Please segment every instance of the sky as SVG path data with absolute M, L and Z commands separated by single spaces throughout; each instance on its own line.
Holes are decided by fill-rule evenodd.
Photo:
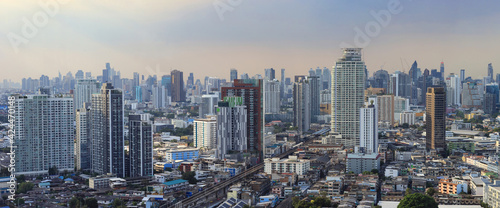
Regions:
M 228 78 L 230 69 L 235 68 L 239 73 L 264 74 L 264 68 L 276 68 L 278 77 L 281 68 L 285 68 L 287 77 L 306 74 L 310 68 L 333 66 L 342 53 L 341 47 L 363 47 L 363 58 L 371 75 L 380 68 L 389 71 L 408 71 L 415 59 L 422 70 L 439 68 L 440 61 L 444 61 L 446 74 L 458 73 L 460 69 L 466 69 L 466 75 L 477 79 L 487 75 L 487 63 L 492 63 L 495 74 L 500 72 L 500 26 L 500 1 L 430 0 L 413 1 L 409 0 L 359 0 L 355 1 L 319 0 L 312 1 L 300 0 L 124 0 L 117 1 L 107 0 L 8 0 L 0 2 L 0 56 L 1 70 L 0 79 L 10 79 L 17 83 L 24 77 L 38 78 L 43 74 L 53 77 L 70 71 L 74 74 L 77 70 L 90 71 L 93 76 L 101 75 L 107 61 L 125 77 L 131 78 L 134 71 L 146 76 L 169 74 L 174 68 L 183 71 L 186 79 L 188 73 L 194 73 L 195 79 L 203 80 L 205 76 Z

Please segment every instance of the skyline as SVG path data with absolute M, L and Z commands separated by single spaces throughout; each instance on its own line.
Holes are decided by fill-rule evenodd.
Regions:
M 415 59 L 419 64 L 419 68 L 438 69 L 441 61 L 445 62 L 445 74 L 453 73 L 458 74 L 461 68 L 466 69 L 466 75 L 475 78 L 486 76 L 488 63 L 492 63 L 495 74 L 500 73 L 496 68 L 500 63 L 495 62 L 494 54 L 499 54 L 500 43 L 494 38 L 500 34 L 500 29 L 491 27 L 496 20 L 500 20 L 500 14 L 496 14 L 500 6 L 500 2 L 452 2 L 454 3 L 426 1 L 419 2 L 405 1 L 364 2 L 318 1 L 311 3 L 296 1 L 235 1 L 234 6 L 223 0 L 207 1 L 152 1 L 147 3 L 132 0 L 122 3 L 91 1 L 69 1 L 63 4 L 57 3 L 59 9 L 47 16 L 47 21 L 26 44 L 20 43 L 17 53 L 9 40 L 9 34 L 14 34 L 22 37 L 23 17 L 32 22 L 32 17 L 46 11 L 37 4 L 28 1 L 11 3 L 5 2 L 0 3 L 0 31 L 4 34 L 0 41 L 0 59 L 6 71 L 17 71 L 4 77 L 18 83 L 24 77 L 38 78 L 43 74 L 53 77 L 60 71 L 63 75 L 70 71 L 74 74 L 77 70 L 90 71 L 95 76 L 100 75 L 107 61 L 125 77 L 131 78 L 134 71 L 144 75 L 164 75 L 175 69 L 188 73 L 193 72 L 197 80 L 209 75 L 227 79 L 231 68 L 254 75 L 264 73 L 264 68 L 286 69 L 287 78 L 306 73 L 311 68 L 322 67 L 332 67 L 340 56 L 342 43 L 354 45 L 355 30 L 377 20 L 369 12 L 379 13 L 389 8 L 388 2 L 399 3 L 398 12 L 392 14 L 386 26 L 380 26 L 380 31 L 363 45 L 363 57 L 370 74 L 382 68 L 391 73 L 397 70 L 407 72 Z M 213 4 L 232 9 L 219 14 Z M 343 18 L 350 14 L 352 18 Z

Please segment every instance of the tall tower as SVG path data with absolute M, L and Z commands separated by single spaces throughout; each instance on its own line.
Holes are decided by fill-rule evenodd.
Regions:
M 263 158 L 263 144 L 262 140 L 263 136 L 263 119 L 262 104 L 263 106 L 262 97 L 263 80 L 259 79 L 235 79 L 233 87 L 221 87 L 222 100 L 226 97 L 243 97 L 243 103 L 246 107 L 247 113 L 247 128 L 248 150 L 257 153 L 260 157 L 262 161 Z
M 91 165 L 92 171 L 101 174 L 113 173 L 120 177 L 125 177 L 124 150 L 124 134 L 123 115 L 124 117 L 123 95 L 122 91 L 116 89 L 109 83 L 103 83 L 100 94 L 92 94 L 92 107 L 90 112 L 91 118 L 91 129 L 92 133 L 91 140 Z
M 230 70 L 230 82 L 233 82 L 234 79 L 238 79 L 238 74 L 237 70 L 233 68 L 233 69 Z
M 212 115 L 205 119 L 197 119 L 194 121 L 193 132 L 194 140 L 194 144 L 196 148 L 202 148 L 202 147 L 209 150 L 215 148 L 216 148 L 217 130 L 217 124 L 216 115 Z
M 354 146 L 359 145 L 359 109 L 364 105 L 364 96 L 365 64 L 361 56 L 361 48 L 345 48 L 343 51 L 343 56 L 337 61 L 332 73 L 332 97 L 331 107 L 332 113 L 331 126 L 331 130 L 342 135 L 344 145 L 349 146 Z
M 25 96 L 17 95 L 13 95 L 14 100 L 9 102 L 14 102 L 14 108 L 8 111 L 14 110 L 14 125 L 13 129 L 15 134 L 12 139 L 17 147 L 15 150 L 15 175 L 22 175 L 46 174 L 49 169 L 55 166 L 61 171 L 66 170 L 70 171 L 74 170 L 74 121 L 73 98 L 56 98 L 45 95 L 29 95 Z
M 493 74 L 493 70 L 492 63 L 489 63 L 488 66 L 488 77 L 490 77 L 490 81 L 493 82 L 494 80 Z
M 372 153 L 378 153 L 378 123 L 376 106 L 372 103 L 371 103 L 365 107 L 360 108 L 360 147 L 363 147 L 365 149 L 365 153 L 371 154 Z
M 129 115 L 129 151 L 130 171 L 128 175 L 131 177 L 152 176 L 153 174 L 153 133 L 151 125 L 146 121 L 141 121 L 141 115 Z
M 294 126 L 298 127 L 298 131 L 301 133 L 308 131 L 310 129 L 311 117 L 311 96 L 310 83 L 308 79 L 302 78 L 304 79 L 298 80 L 294 83 L 293 94 L 293 102 L 294 122 Z
M 172 101 L 175 102 L 185 102 L 186 96 L 185 98 L 184 84 L 183 77 L 183 73 L 182 71 L 174 70 L 171 72 L 172 88 Z
M 428 87 L 426 95 L 426 148 L 439 151 L 444 151 L 446 148 L 445 138 L 446 116 L 446 93 L 444 87 Z
M 445 71 L 444 66 L 444 62 L 441 62 L 440 66 L 440 70 L 441 78 L 439 79 L 444 80 L 444 72 L 445 74 L 444 69 Z
M 265 113 L 269 113 L 273 114 L 275 113 L 279 113 L 280 109 L 280 83 L 278 80 L 274 79 L 275 80 L 264 80 L 264 85 L 265 85 L 264 89 L 265 103 L 264 102 L 265 108 Z
M 275 70 L 272 68 L 267 68 L 269 69 L 265 69 L 265 79 L 272 80 L 276 79 L 275 78 Z
M 90 103 L 91 101 L 92 94 L 100 92 L 99 91 L 99 84 L 97 80 L 89 79 L 80 79 L 75 81 L 77 82 L 76 83 L 74 93 L 74 109 L 77 110 L 84 107 L 84 103 Z
M 90 103 L 84 103 L 84 107 L 76 110 L 76 137 L 75 150 L 76 154 L 75 159 L 77 170 L 85 170 L 90 169 L 90 128 Z
M 216 154 L 217 158 L 222 159 L 226 158 L 226 154 L 230 151 L 244 152 L 248 150 L 247 141 L 247 135 L 248 128 L 247 121 L 247 108 L 243 104 L 243 97 L 226 97 L 224 101 L 218 103 L 217 113 L 216 144 Z
M 215 106 L 216 106 L 219 99 L 219 96 L 215 94 L 209 94 L 205 95 L 202 95 L 201 100 L 202 101 L 199 108 L 199 117 L 201 118 L 205 118 L 207 114 L 208 115 L 214 115 L 216 114 L 215 110 Z

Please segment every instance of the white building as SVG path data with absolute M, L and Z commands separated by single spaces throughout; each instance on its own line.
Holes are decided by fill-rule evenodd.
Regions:
M 360 109 L 360 147 L 364 148 L 364 153 L 378 153 L 378 118 L 377 113 L 376 106 L 372 104 Z
M 73 98 L 56 98 L 45 95 L 26 95 L 28 96 L 15 95 L 14 106 L 15 114 L 14 128 L 15 134 L 12 140 L 16 147 L 15 158 L 16 163 L 15 170 L 15 175 L 46 174 L 51 167 L 55 166 L 61 171 L 66 170 L 73 171 L 75 166 L 74 155 L 74 119 Z
M 287 159 L 273 158 L 269 158 L 265 159 L 265 165 L 264 170 L 267 174 L 278 173 L 295 173 L 298 175 L 305 175 L 310 168 L 310 161 L 308 160 L 297 159 L 297 156 L 289 156 L 289 158 Z
M 210 116 L 210 118 L 206 119 L 197 119 L 194 121 L 193 132 L 194 140 L 194 144 L 196 148 L 202 148 L 209 149 L 216 148 L 217 126 L 217 121 L 215 116 Z
M 265 113 L 275 114 L 280 112 L 280 83 L 278 80 L 274 79 L 275 80 L 265 80 L 264 83 L 264 95 Z
M 380 170 L 380 155 L 377 153 L 367 154 L 355 153 L 353 154 L 348 154 L 347 157 L 346 172 L 354 172 L 355 174 L 359 174 L 365 171 L 370 171 L 374 169 Z
M 400 113 L 400 124 L 408 123 L 410 125 L 414 125 L 415 123 L 415 112 L 411 111 L 402 111 L 404 112 Z
M 217 145 L 216 154 L 217 158 L 221 159 L 225 158 L 225 155 L 230 151 L 234 151 L 241 152 L 246 151 L 248 146 L 247 135 L 247 111 L 246 106 L 242 105 L 243 101 L 241 97 L 234 97 L 234 99 L 227 99 L 233 102 L 219 102 L 218 106 L 217 119 Z
M 207 114 L 208 115 L 214 115 L 216 114 L 215 110 L 218 100 L 219 102 L 219 98 L 218 94 L 210 94 L 206 95 L 202 95 L 202 101 L 200 106 L 199 115 L 200 118 L 205 118 Z
M 366 67 L 361 55 L 361 48 L 343 48 L 343 56 L 337 61 L 332 73 L 331 108 L 332 114 L 331 131 L 340 133 L 344 137 L 343 144 L 347 146 L 354 146 L 359 145 L 359 110 L 364 104 L 365 71 Z
M 447 99 L 447 103 L 448 105 L 452 105 L 461 106 L 460 102 L 461 98 L 461 91 L 462 87 L 460 78 L 458 75 L 452 74 L 446 78 L 446 84 L 447 94 L 446 92 Z
M 307 132 L 310 128 L 311 120 L 311 91 L 311 87 L 309 81 L 305 77 L 301 80 L 295 80 L 298 82 L 294 83 L 293 94 L 293 106 L 294 120 L 293 124 L 298 128 L 299 133 Z
M 161 85 L 160 85 L 152 87 L 154 88 L 152 92 L 153 98 L 152 100 L 154 108 L 158 109 L 162 108 L 166 108 L 169 104 L 170 106 L 170 100 L 168 96 L 168 93 L 165 87 Z
M 80 80 L 76 80 L 74 92 L 74 108 L 75 110 L 83 108 L 83 104 L 86 103 L 90 103 L 92 98 L 92 94 L 100 92 L 99 91 L 99 84 L 97 80 L 89 79 L 78 79 Z
M 397 177 L 399 173 L 399 168 L 394 166 L 388 166 L 387 168 L 386 166 L 385 173 L 385 177 L 392 177 L 393 179 Z

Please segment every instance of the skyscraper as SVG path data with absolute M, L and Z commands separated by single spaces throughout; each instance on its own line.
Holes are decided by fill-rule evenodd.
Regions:
M 269 80 L 274 80 L 275 78 L 275 70 L 272 68 L 269 68 L 265 69 L 265 78 Z
M 216 94 L 208 94 L 206 95 L 202 95 L 202 99 L 201 104 L 199 108 L 199 117 L 202 118 L 206 118 L 207 115 L 216 115 L 215 108 L 219 100 L 219 96 Z
M 217 130 L 217 117 L 216 115 L 212 115 L 205 119 L 197 119 L 194 121 L 193 132 L 193 136 L 194 144 L 196 148 L 203 148 L 207 150 L 211 149 L 216 148 Z
M 226 158 L 226 154 L 230 151 L 244 152 L 248 150 L 247 138 L 248 134 L 247 115 L 247 110 L 242 97 L 226 97 L 224 102 L 218 102 L 217 119 L 217 140 L 216 144 L 217 144 L 216 154 L 217 158 L 222 159 Z
M 365 152 L 369 154 L 374 153 L 378 153 L 378 123 L 376 106 L 372 102 L 365 107 L 360 108 L 360 147 L 363 147 Z
M 167 94 L 167 96 L 171 96 L 172 84 L 172 80 L 170 75 L 163 75 L 161 81 L 161 85 L 165 87 Z
M 377 105 L 376 103 L 378 117 L 378 121 L 388 124 L 389 126 L 393 126 L 394 124 L 395 107 L 394 106 L 394 95 L 380 95 L 376 97 L 377 101 Z
M 17 147 L 15 150 L 15 175 L 27 175 L 46 174 L 50 168 L 55 167 L 61 171 L 65 170 L 70 171 L 74 170 L 74 121 L 73 98 L 56 98 L 45 95 L 29 95 L 25 96 L 17 95 L 13 95 L 14 99 L 14 117 L 15 117 L 13 130 L 15 131 L 15 135 L 13 139 Z
M 152 90 L 153 100 L 152 98 L 154 108 L 158 109 L 167 107 L 168 103 L 169 104 L 168 100 L 167 92 L 164 86 L 160 85 L 156 85 L 154 86 L 153 87 L 153 92 Z
M 76 132 L 75 155 L 75 159 L 77 170 L 86 170 L 90 169 L 90 129 L 91 131 L 90 124 L 90 102 L 88 103 L 84 103 L 84 107 L 76 110 Z
M 265 80 L 264 82 L 265 86 L 264 88 L 265 104 L 264 102 L 265 109 L 265 113 L 276 114 L 274 113 L 279 113 L 280 109 L 280 83 L 278 80 L 274 79 L 275 80 Z
M 336 63 L 336 65 L 332 72 L 332 99 L 331 106 L 332 114 L 331 131 L 341 134 L 343 138 L 343 144 L 347 146 L 354 146 L 359 145 L 359 109 L 364 105 L 364 96 L 365 64 L 361 57 L 361 48 L 345 48 L 343 51 L 343 55 Z
M 322 78 L 321 90 L 331 90 L 331 73 L 329 68 L 325 67 L 324 66 Z
M 294 83 L 293 94 L 293 106 L 294 120 L 293 124 L 298 128 L 299 133 L 304 133 L 310 129 L 311 119 L 311 91 L 310 86 L 311 88 L 311 83 L 306 78 L 302 77 L 302 79 L 298 80 Z
M 246 107 L 247 113 L 247 140 L 248 150 L 254 152 L 258 153 L 262 161 L 262 154 L 263 146 L 262 148 L 263 124 L 262 99 L 262 94 L 263 80 L 257 79 L 235 79 L 233 87 L 221 87 L 222 98 L 229 97 L 243 97 L 243 103 Z
M 110 173 L 115 174 L 119 177 L 125 177 L 124 150 L 124 134 L 123 115 L 124 117 L 123 95 L 122 91 L 116 89 L 109 83 L 104 83 L 99 94 L 92 94 L 92 107 L 90 112 L 91 118 L 91 127 L 92 131 L 91 142 L 91 165 L 92 171 L 101 174 L 105 174 Z
M 460 72 L 460 79 L 461 83 L 463 83 L 465 79 L 465 69 L 461 69 Z
M 141 115 L 129 115 L 129 159 L 130 163 L 129 172 L 129 177 L 134 177 L 153 176 L 153 133 L 151 125 L 146 121 L 141 120 Z
M 233 68 L 233 69 L 230 70 L 230 81 L 231 83 L 234 79 L 238 79 L 238 74 L 237 70 Z
M 171 72 L 172 84 L 172 95 L 171 95 L 173 103 L 174 102 L 185 102 L 186 98 L 185 92 L 184 89 L 183 72 L 182 71 L 174 70 Z
M 440 79 L 443 80 L 444 80 L 444 69 L 445 71 L 444 66 L 444 62 L 441 62 L 440 67 L 440 72 L 441 76 Z
M 446 85 L 447 103 L 449 105 L 461 106 L 460 102 L 461 94 L 461 90 L 462 86 L 460 80 L 460 79 L 457 75 L 451 74 L 451 75 L 447 77 L 445 81 Z
M 285 93 L 286 95 L 285 89 L 286 91 L 285 82 L 285 70 L 283 67 L 281 70 L 280 88 L 280 98 L 283 99 L 285 98 Z
M 320 114 L 320 77 L 318 76 L 308 76 L 307 79 L 310 84 L 309 89 L 310 87 L 310 98 L 311 122 L 315 122 L 316 123 L 318 118 L 317 118 Z
M 75 110 L 77 110 L 83 107 L 85 102 L 86 103 L 90 103 L 91 102 L 92 94 L 99 92 L 99 84 L 97 80 L 89 79 L 78 79 L 80 80 L 76 80 L 76 83 L 74 93 L 74 106 Z
M 189 74 L 186 85 L 187 85 L 188 88 L 192 88 L 192 87 L 194 84 L 194 75 L 193 73 L 189 73 Z
M 444 87 L 429 87 L 426 94 L 427 98 L 426 99 L 426 148 L 430 150 L 436 150 L 440 152 L 446 150 L 445 136 L 446 120 L 446 93 Z
M 484 98 L 483 105 L 483 109 L 486 114 L 492 115 L 498 112 L 496 108 L 496 106 L 499 101 L 499 85 L 496 83 L 490 83 L 485 86 Z
M 492 63 L 489 63 L 488 66 L 488 78 L 489 76 L 492 83 L 494 80 L 493 74 L 493 70 Z

